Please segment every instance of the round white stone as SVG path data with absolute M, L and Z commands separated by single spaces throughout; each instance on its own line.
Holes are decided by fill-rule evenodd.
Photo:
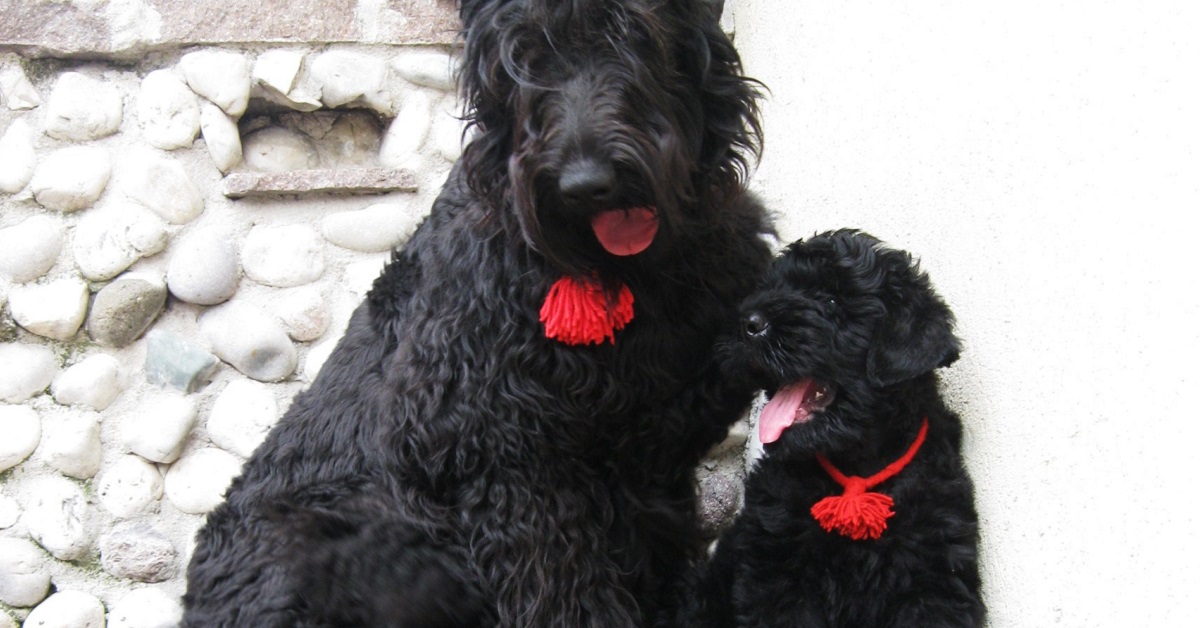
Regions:
M 202 50 L 184 55 L 180 61 L 179 66 L 189 86 L 193 91 L 219 107 L 229 115 L 239 118 L 245 111 L 248 103 L 251 83 L 249 62 L 244 55 L 232 52 L 212 50 Z
M 93 281 L 104 281 L 114 278 L 140 259 L 160 253 L 170 241 L 166 223 L 157 216 L 136 206 L 126 205 L 121 207 L 107 207 L 87 212 L 76 227 L 72 247 L 76 263 L 84 277 Z
M 51 383 L 59 369 L 58 361 L 53 351 L 46 347 L 20 343 L 0 343 L 0 402 L 17 403 L 27 400 L 44 390 Z
M 179 599 L 170 596 L 158 589 L 152 588 L 141 588 L 128 593 L 113 605 L 108 614 L 107 628 L 175 628 L 182 620 L 183 608 Z
M 123 440 L 130 451 L 150 461 L 164 463 L 169 463 L 178 459 L 184 443 L 194 424 L 197 416 L 196 403 L 190 398 L 165 393 L 156 396 L 144 407 L 126 416 L 122 431 Z
M 217 398 L 210 412 L 206 426 L 208 434 L 213 443 L 226 450 L 245 458 L 249 457 L 279 419 L 279 408 L 272 389 L 264 384 L 246 380 L 231 381 Z
M 36 158 L 34 143 L 34 131 L 25 118 L 18 118 L 8 127 L 0 138 L 0 193 L 16 193 L 25 187 L 33 175 Z
M 72 141 L 88 141 L 111 135 L 120 127 L 123 115 L 122 94 L 113 84 L 75 72 L 68 72 L 60 75 L 49 96 L 44 123 L 46 134 L 57 139 Z
M 0 609 L 0 628 L 20 628 L 19 624 L 6 612 Z
M 259 381 L 272 382 L 282 380 L 294 372 L 298 359 L 295 347 L 277 319 L 256 306 L 235 302 L 230 302 L 209 310 L 202 315 L 199 321 L 201 330 L 210 343 L 214 354 L 244 374 Z
M 45 600 L 34 609 L 25 620 L 24 626 L 28 628 L 105 628 L 105 609 L 100 600 L 94 596 L 81 591 L 67 590 L 56 593 Z
M 28 79 L 16 55 L 11 53 L 0 55 L 0 98 L 10 110 L 26 110 L 35 108 L 41 105 L 42 101 L 40 96 Z
M 300 342 L 307 342 L 317 339 L 326 332 L 330 322 L 330 313 L 328 301 L 319 289 L 307 287 L 292 290 L 273 304 L 275 313 L 283 323 L 289 337 Z
M 378 203 L 360 210 L 336 213 L 328 216 L 322 221 L 322 230 L 326 240 L 341 247 L 364 252 L 380 252 L 390 250 L 408 239 L 425 216 L 424 211 L 417 211 L 414 203 Z
M 270 88 L 278 95 L 287 95 L 295 86 L 304 58 L 304 52 L 289 50 L 271 50 L 261 53 L 257 58 L 253 66 L 252 76 L 257 83 Z
M 183 80 L 170 70 L 155 70 L 147 75 L 142 81 L 138 100 L 137 113 L 146 141 L 152 146 L 165 150 L 171 150 L 191 146 L 200 128 L 200 112 L 196 97 Z
M 97 483 L 97 494 L 102 507 L 116 517 L 124 519 L 134 517 L 154 510 L 163 494 L 163 477 L 154 465 L 135 455 L 125 455 L 101 474 Z
M 402 105 L 386 131 L 380 150 L 379 160 L 382 165 L 391 167 L 410 166 L 420 159 L 419 150 L 425 142 L 429 133 L 431 122 L 432 100 L 425 93 L 417 91 L 407 94 Z
M 121 392 L 120 363 L 115 357 L 107 354 L 92 354 L 64 371 L 52 383 L 51 392 L 57 402 L 63 405 L 78 405 L 97 410 L 103 410 L 109 406 Z
M 29 489 L 30 499 L 22 519 L 34 539 L 53 556 L 61 560 L 70 561 L 82 558 L 92 550 L 92 537 L 89 529 L 90 507 L 86 497 L 74 483 L 59 475 L 35 479 Z
M 264 172 L 283 172 L 319 168 L 320 162 L 316 145 L 305 135 L 289 129 L 273 126 L 261 129 L 247 135 L 243 148 L 243 156 L 246 166 L 252 170 Z
M 447 98 L 442 103 L 435 107 L 432 117 L 429 141 L 440 155 L 449 162 L 454 162 L 461 156 L 464 145 L 464 124 L 458 116 L 458 112 L 456 108 L 457 102 L 454 98 Z
M 13 319 L 18 325 L 35 334 L 60 341 L 70 340 L 78 331 L 86 316 L 90 292 L 86 283 L 77 278 L 66 278 L 43 284 L 29 284 L 13 288 L 9 296 L 9 306 Z
M 391 63 L 393 70 L 402 78 L 414 84 L 444 91 L 449 91 L 455 88 L 455 74 L 457 63 L 452 56 L 440 52 L 424 51 L 409 51 L 396 56 Z
M 204 305 L 213 305 L 224 302 L 234 295 L 238 288 L 240 276 L 238 255 L 232 234 L 222 228 L 205 228 L 190 233 L 176 242 L 166 276 L 168 288 L 173 295 L 186 302 Z
M 384 61 L 376 57 L 360 53 L 342 50 L 333 50 L 321 54 L 311 61 L 309 73 L 312 80 L 321 87 L 321 100 L 324 105 L 331 108 L 350 103 L 360 99 L 373 108 L 383 113 L 390 113 L 391 107 L 390 99 L 386 91 L 387 66 Z
M 34 171 L 29 187 L 37 203 L 49 209 L 65 212 L 72 212 L 91 206 L 100 197 L 107 185 L 111 174 L 111 165 L 108 153 L 102 149 L 91 146 L 71 146 L 54 151 L 39 162 Z
M 140 152 L 133 155 L 123 169 L 122 190 L 133 200 L 173 224 L 184 224 L 196 218 L 204 209 L 204 202 L 200 191 L 180 162 L 147 152 Z
M 0 472 L 22 463 L 40 444 L 42 434 L 40 417 L 34 409 L 26 406 L 0 405 L 0 431 L 5 437 L 0 440 Z
M 261 225 L 253 228 L 246 237 L 242 251 L 243 269 L 248 277 L 259 283 L 276 287 L 294 287 L 310 283 L 321 277 L 325 269 L 322 241 L 314 230 L 304 225 L 267 226 Z
M 14 282 L 21 283 L 32 281 L 45 275 L 56 263 L 63 247 L 64 229 L 60 221 L 48 215 L 35 215 L 9 227 L 0 228 L 0 276 L 4 276 Z M 0 147 L 0 160 L 4 153 Z
M 51 578 L 43 553 L 27 540 L 12 538 L 0 538 L 0 601 L 15 607 L 31 607 L 44 599 L 48 593 Z
M 214 163 L 222 173 L 226 173 L 241 162 L 243 153 L 240 134 L 236 125 L 221 109 L 210 103 L 204 103 L 201 109 L 200 118 L 200 127 L 209 154 Z
M 229 453 L 216 448 L 205 448 L 191 452 L 172 465 L 166 476 L 165 491 L 168 498 L 180 511 L 192 514 L 205 514 L 220 504 L 229 485 L 240 473 L 242 464 L 241 460 Z
M 97 416 L 88 414 L 72 414 L 61 417 L 49 417 L 45 420 L 43 437 L 39 455 L 47 464 L 64 475 L 78 479 L 89 479 L 97 473 L 100 467 L 101 455 L 100 425 Z

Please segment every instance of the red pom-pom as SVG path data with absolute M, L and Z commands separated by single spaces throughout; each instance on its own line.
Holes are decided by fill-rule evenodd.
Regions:
M 615 332 L 622 328 L 633 319 L 633 295 L 627 286 L 621 285 L 616 295 L 610 295 L 599 283 L 564 277 L 552 285 L 540 311 L 540 320 L 544 324 L 546 337 L 572 345 L 599 344 L 605 341 L 615 342 Z
M 887 519 L 894 515 L 892 498 L 884 493 L 865 492 L 862 478 L 850 478 L 859 482 L 847 485 L 844 495 L 827 497 L 816 503 L 811 509 L 811 513 L 826 532 L 837 532 L 854 540 L 879 539 L 887 526 Z

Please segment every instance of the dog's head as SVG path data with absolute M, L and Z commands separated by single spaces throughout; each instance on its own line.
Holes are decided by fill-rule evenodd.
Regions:
M 583 272 L 631 261 L 632 256 L 665 249 L 676 238 L 709 222 L 704 212 L 720 210 L 723 200 L 741 192 L 760 145 L 756 83 L 741 76 L 740 58 L 719 25 L 721 0 L 460 0 L 464 45 L 460 79 L 469 122 L 477 133 L 463 156 L 469 186 L 495 209 L 513 208 L 526 242 L 566 272 Z
M 772 397 L 760 417 L 760 439 L 769 447 L 775 440 L 805 451 L 830 453 L 859 446 L 869 433 L 886 431 L 886 422 L 904 386 L 939 367 L 949 365 L 959 357 L 959 342 L 953 332 L 954 316 L 908 253 L 884 247 L 877 239 L 861 232 L 842 229 L 790 244 L 773 265 L 759 290 L 745 301 L 741 310 L 741 330 L 721 346 L 726 366 L 736 376 L 749 376 Z

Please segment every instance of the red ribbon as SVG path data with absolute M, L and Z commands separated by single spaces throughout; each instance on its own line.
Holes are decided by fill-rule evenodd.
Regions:
M 540 320 L 544 324 L 546 337 L 571 345 L 599 344 L 605 341 L 615 342 L 615 334 L 633 319 L 633 296 L 628 287 L 622 284 L 615 295 L 610 295 L 599 282 L 578 280 L 564 276 L 552 285 L 540 311 Z
M 824 498 L 812 507 L 811 513 L 824 530 L 841 534 L 855 540 L 878 539 L 886 528 L 888 519 L 895 514 L 892 508 L 894 502 L 890 496 L 867 490 L 897 475 L 915 456 L 925 439 L 928 431 L 928 419 L 925 418 L 914 441 L 903 456 L 877 473 L 867 478 L 856 476 L 847 476 L 835 467 L 824 455 L 818 454 L 817 461 L 834 480 L 844 487 L 843 495 Z

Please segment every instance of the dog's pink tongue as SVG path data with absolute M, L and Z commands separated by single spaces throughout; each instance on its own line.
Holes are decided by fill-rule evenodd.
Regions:
M 634 255 L 640 253 L 650 246 L 659 227 L 655 208 L 639 207 L 604 211 L 592 218 L 592 227 L 597 238 L 603 247 L 611 254 L 618 256 Z
M 758 423 L 760 440 L 764 445 L 779 439 L 783 431 L 795 423 L 806 421 L 810 416 L 808 410 L 802 407 L 802 403 L 816 384 L 815 380 L 807 379 L 779 389 L 762 410 Z

